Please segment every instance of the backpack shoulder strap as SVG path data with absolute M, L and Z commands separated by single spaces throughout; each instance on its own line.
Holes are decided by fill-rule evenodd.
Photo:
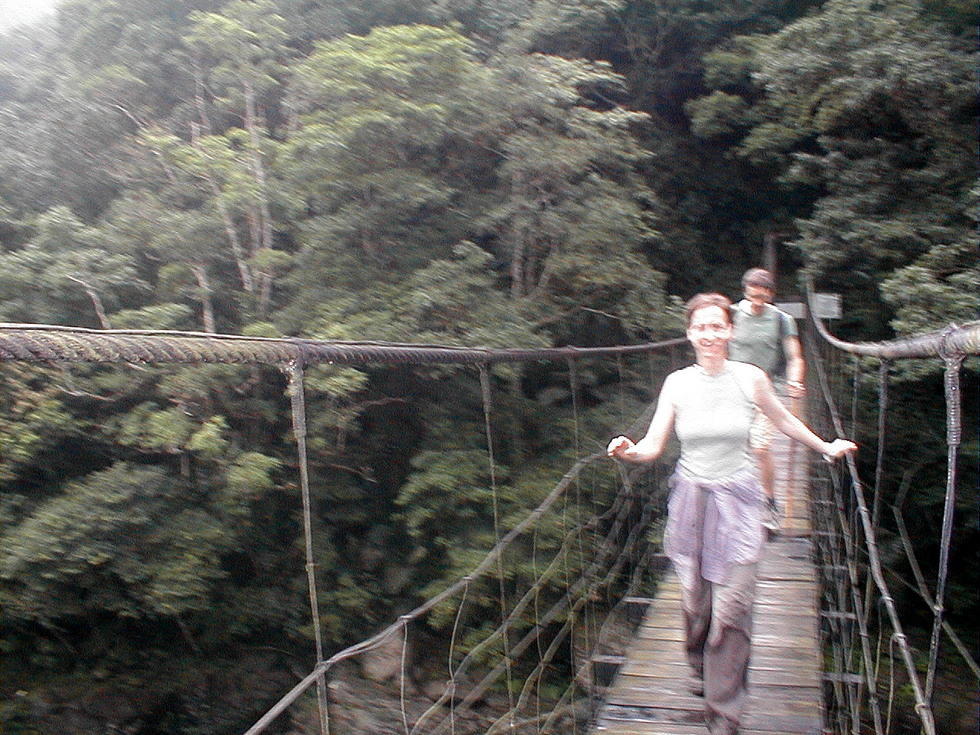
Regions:
M 734 303 L 730 305 L 729 309 L 733 326 L 736 326 L 744 320 L 746 316 L 745 312 L 740 308 L 739 303 Z

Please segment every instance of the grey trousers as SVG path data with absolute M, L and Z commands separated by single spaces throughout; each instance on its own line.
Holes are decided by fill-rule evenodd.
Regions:
M 737 730 L 747 695 L 750 648 L 757 569 L 757 563 L 734 565 L 725 584 L 712 583 L 698 576 L 692 589 L 682 587 L 682 606 L 684 621 L 686 654 L 695 676 L 703 679 L 706 724 L 711 735 L 730 735 Z

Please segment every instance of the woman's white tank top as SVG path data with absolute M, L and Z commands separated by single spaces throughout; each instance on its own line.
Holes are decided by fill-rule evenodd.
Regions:
M 724 370 L 715 376 L 708 375 L 700 366 L 694 365 L 677 372 L 679 383 L 674 393 L 675 431 L 682 446 L 678 467 L 692 477 L 716 480 L 744 469 L 752 464 L 749 448 L 749 431 L 756 409 L 753 401 L 745 394 L 730 362 L 726 362 Z

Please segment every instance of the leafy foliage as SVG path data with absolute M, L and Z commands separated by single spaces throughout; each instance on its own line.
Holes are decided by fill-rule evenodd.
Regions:
M 703 131 L 734 129 L 727 117 L 741 118 L 740 154 L 755 162 L 778 165 L 786 184 L 821 192 L 808 216 L 797 221 L 799 235 L 793 244 L 805 253 L 810 272 L 828 277 L 859 305 L 847 323 L 861 323 L 864 335 L 879 336 L 885 328 L 881 306 L 867 301 L 868 284 L 880 284 L 887 299 L 905 315 L 891 325 L 900 329 L 942 325 L 949 316 L 960 321 L 976 318 L 977 303 L 968 296 L 954 299 L 930 317 L 908 320 L 916 304 L 936 299 L 927 292 L 948 283 L 951 291 L 976 280 L 974 190 L 976 178 L 975 110 L 973 60 L 955 39 L 945 37 L 922 19 L 919 6 L 911 1 L 881 4 L 859 0 L 835 0 L 814 15 L 791 24 L 774 35 L 738 41 L 740 52 L 714 55 L 718 82 L 747 70 L 762 96 L 746 116 L 733 96 L 719 92 L 700 101 L 693 107 Z
M 172 329 L 497 347 L 607 344 L 677 334 L 680 298 L 702 289 L 734 292 L 741 271 L 759 262 L 764 239 L 778 240 L 782 283 L 800 266 L 845 297 L 847 336 L 880 338 L 977 318 L 975 8 L 950 0 L 737 1 L 340 0 L 64 0 L 51 24 L 0 35 L 0 320 L 133 329 Z M 307 662 L 310 636 L 291 398 L 300 387 L 277 369 L 227 366 L 26 366 L 3 363 L 0 380 L 0 702 L 19 689 L 35 694 L 76 666 L 81 689 L 129 690 L 161 661 L 173 675 L 166 702 L 181 704 L 152 727 L 184 733 L 201 727 L 200 671 L 275 642 L 283 671 Z M 499 533 L 531 507 L 574 458 L 649 399 L 651 365 L 565 366 L 495 366 L 480 377 L 471 369 L 317 366 L 303 378 L 316 573 L 324 641 L 338 647 L 368 635 L 416 600 L 473 568 Z M 918 544 L 928 554 L 943 479 L 934 375 L 908 370 L 895 434 L 901 457 L 929 455 L 921 467 L 898 462 L 889 489 L 914 480 Z M 557 521 L 508 561 L 507 593 L 534 578 L 534 551 L 553 553 L 571 541 Z M 2 727 L 43 730 L 19 699 L 0 713 Z M 570 496 L 568 514 L 603 498 L 614 478 L 597 478 L 584 495 Z M 491 386 L 495 487 L 490 486 L 484 393 Z M 494 609 L 499 589 L 472 589 L 474 616 Z M 953 587 L 969 590 L 976 565 L 972 560 Z M 975 612 L 975 597 L 952 605 L 963 619 Z
M 186 508 L 167 519 L 164 509 L 173 490 L 167 487 L 162 471 L 118 465 L 69 486 L 64 493 L 39 505 L 14 531 L 4 534 L 4 553 L 0 566 L 0 575 L 4 580 L 4 611 L 13 620 L 26 619 L 50 626 L 67 614 L 86 617 L 106 610 L 128 616 L 142 614 L 177 614 L 207 607 L 209 582 L 222 576 L 217 553 L 228 541 L 217 522 L 195 508 Z

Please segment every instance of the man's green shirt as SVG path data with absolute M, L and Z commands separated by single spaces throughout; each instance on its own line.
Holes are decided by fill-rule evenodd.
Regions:
M 759 316 L 752 314 L 750 304 L 746 299 L 733 307 L 734 334 L 729 346 L 729 358 L 736 361 L 745 362 L 761 367 L 772 379 L 782 378 L 786 362 L 783 341 L 787 337 L 794 337 L 799 335 L 795 321 L 791 316 L 768 303 Z

